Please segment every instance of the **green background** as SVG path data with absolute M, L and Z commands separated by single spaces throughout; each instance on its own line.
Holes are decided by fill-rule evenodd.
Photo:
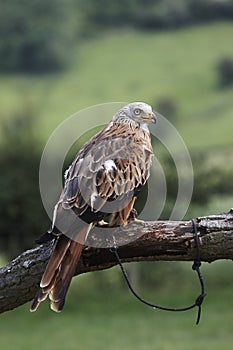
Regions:
M 150 30 L 127 25 L 99 26 L 92 20 L 93 28 L 89 27 L 79 12 L 77 21 L 66 22 L 64 29 L 74 26 L 76 31 L 82 25 L 81 33 L 72 42 L 72 49 L 68 50 L 69 61 L 62 69 L 28 72 L 23 69 L 3 70 L 0 74 L 0 115 L 1 159 L 9 158 L 13 151 L 35 140 L 38 144 L 36 152 L 40 155 L 48 138 L 56 126 L 79 110 L 100 103 L 142 100 L 150 104 L 161 113 L 161 100 L 173 106 L 171 115 L 167 115 L 184 140 L 192 156 L 195 180 L 194 197 L 186 218 L 226 211 L 232 207 L 233 145 L 233 85 L 222 86 L 217 64 L 225 57 L 233 58 L 233 23 L 227 20 L 204 21 L 178 27 L 168 27 Z M 75 278 L 70 289 L 65 308 L 61 314 L 56 314 L 49 310 L 48 301 L 44 302 L 36 313 L 30 314 L 28 304 L 0 316 L 0 345 L 3 350 L 52 349 L 118 349 L 163 350 L 232 349 L 233 343 L 233 295 L 232 262 L 222 261 L 203 265 L 203 272 L 207 285 L 207 297 L 204 304 L 202 321 L 199 326 L 195 326 L 196 312 L 170 313 L 151 310 L 133 299 L 123 282 L 118 268 L 96 273 L 91 273 Z M 141 263 L 137 270 L 137 286 L 142 295 L 157 303 L 172 306 L 182 306 L 193 302 L 199 292 L 195 275 L 191 270 L 191 263 Z M 1 166 L 1 207 L 7 206 L 12 221 L 1 219 L 1 232 L 10 237 L 12 232 L 27 224 L 31 220 L 26 217 L 20 221 L 16 214 L 12 199 L 24 182 L 20 181 L 16 169 L 23 161 L 23 154 L 15 152 L 14 157 L 20 160 L 9 167 Z M 46 229 L 50 221 L 46 218 L 44 222 L 37 225 L 32 237 L 27 237 L 27 246 L 32 248 L 34 236 Z M 28 217 L 46 217 L 42 207 L 38 213 L 33 209 Z M 5 254 L 5 245 L 1 255 L 2 266 L 9 259 L 10 251 Z M 168 167 L 169 183 L 173 192 L 172 170 Z M 10 189 L 4 185 L 10 173 L 15 182 L 8 184 Z M 29 168 L 23 178 L 28 182 L 33 170 Z M 165 219 L 174 197 L 168 199 L 168 208 L 163 215 Z M 103 121 L 99 115 L 92 126 L 101 125 Z M 155 143 L 155 153 L 164 151 Z M 23 192 L 18 194 L 23 203 L 26 196 Z M 85 128 L 85 120 L 80 120 L 80 129 Z M 12 246 L 12 256 L 20 249 Z M 40 201 L 39 190 L 35 196 Z M 37 176 L 34 182 L 38 188 Z M 38 163 L 34 170 L 38 173 Z M 127 266 L 130 272 L 133 267 Z

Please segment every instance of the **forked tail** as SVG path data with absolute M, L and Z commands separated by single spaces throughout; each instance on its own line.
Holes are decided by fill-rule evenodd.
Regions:
M 48 294 L 51 301 L 51 308 L 53 311 L 60 312 L 64 306 L 66 294 L 68 290 L 70 283 L 74 273 L 81 254 L 82 253 L 83 245 L 66 237 L 65 235 L 61 235 L 58 239 L 54 250 L 50 258 L 44 273 L 41 280 L 39 289 L 32 303 L 30 311 L 36 311 L 41 302 L 46 299 Z

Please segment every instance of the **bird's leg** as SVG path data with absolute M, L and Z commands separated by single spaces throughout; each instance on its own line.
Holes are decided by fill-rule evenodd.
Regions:
M 100 226 L 101 227 L 105 226 L 109 226 L 109 223 L 103 220 L 103 219 L 100 221 L 98 221 L 96 226 Z
M 138 214 L 136 210 L 133 207 L 136 197 L 133 197 L 131 201 L 128 204 L 128 205 L 118 212 L 114 213 L 113 214 L 111 218 L 109 226 L 114 226 L 112 227 L 121 226 L 125 226 L 129 224 L 130 223 L 135 222 L 135 223 L 143 225 L 145 221 L 137 219 Z
M 127 221 L 127 223 L 135 222 L 134 223 L 143 225 L 144 224 L 144 220 L 137 219 L 138 214 L 136 209 L 134 207 L 131 211 Z
M 135 218 L 133 221 L 133 222 L 137 224 L 144 225 L 145 221 L 140 219 Z

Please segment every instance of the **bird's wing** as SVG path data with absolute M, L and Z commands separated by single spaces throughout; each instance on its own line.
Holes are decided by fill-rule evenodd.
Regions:
M 65 184 L 60 199 L 55 207 L 52 231 L 48 234 L 51 239 L 50 233 L 58 234 L 56 244 L 41 280 L 40 287 L 30 310 L 34 312 L 49 293 L 51 301 L 51 308 L 55 311 L 61 311 L 64 305 L 67 291 L 89 232 L 93 226 L 104 218 L 106 214 L 110 214 L 109 226 L 118 226 L 127 222 L 133 207 L 137 192 L 145 183 L 149 176 L 153 154 L 148 130 L 136 126 L 128 125 L 129 120 L 118 124 L 114 118 L 105 128 L 82 147 L 74 161 L 65 174 Z
M 64 222 L 63 218 L 66 214 L 66 223 L 70 209 L 79 217 L 83 219 L 88 223 L 99 221 L 103 218 L 98 213 L 104 213 L 106 206 L 109 202 L 116 203 L 106 210 L 113 212 L 118 210 L 119 206 L 126 205 L 129 197 L 133 197 L 137 189 L 144 185 L 148 178 L 153 155 L 150 139 L 147 140 L 136 133 L 140 131 L 130 132 L 128 126 L 110 123 L 107 127 L 85 144 L 78 154 L 66 173 L 65 184 L 63 192 L 56 208 L 54 224 L 58 227 L 58 222 Z

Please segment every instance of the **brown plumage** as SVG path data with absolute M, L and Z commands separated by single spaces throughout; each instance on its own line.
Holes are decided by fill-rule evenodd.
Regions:
M 40 244 L 55 237 L 55 247 L 41 280 L 39 289 L 31 306 L 31 311 L 35 311 L 41 302 L 49 295 L 52 310 L 59 312 L 64 307 L 65 297 L 89 232 L 93 226 L 100 224 L 102 220 L 107 220 L 110 227 L 127 224 L 136 215 L 130 215 L 135 212 L 133 207 L 138 193 L 149 177 L 153 156 L 153 152 L 147 123 L 155 122 L 155 116 L 150 106 L 140 102 L 134 102 L 119 110 L 107 126 L 84 145 L 65 174 L 65 185 L 59 200 L 54 209 L 54 216 L 51 230 L 40 239 Z

